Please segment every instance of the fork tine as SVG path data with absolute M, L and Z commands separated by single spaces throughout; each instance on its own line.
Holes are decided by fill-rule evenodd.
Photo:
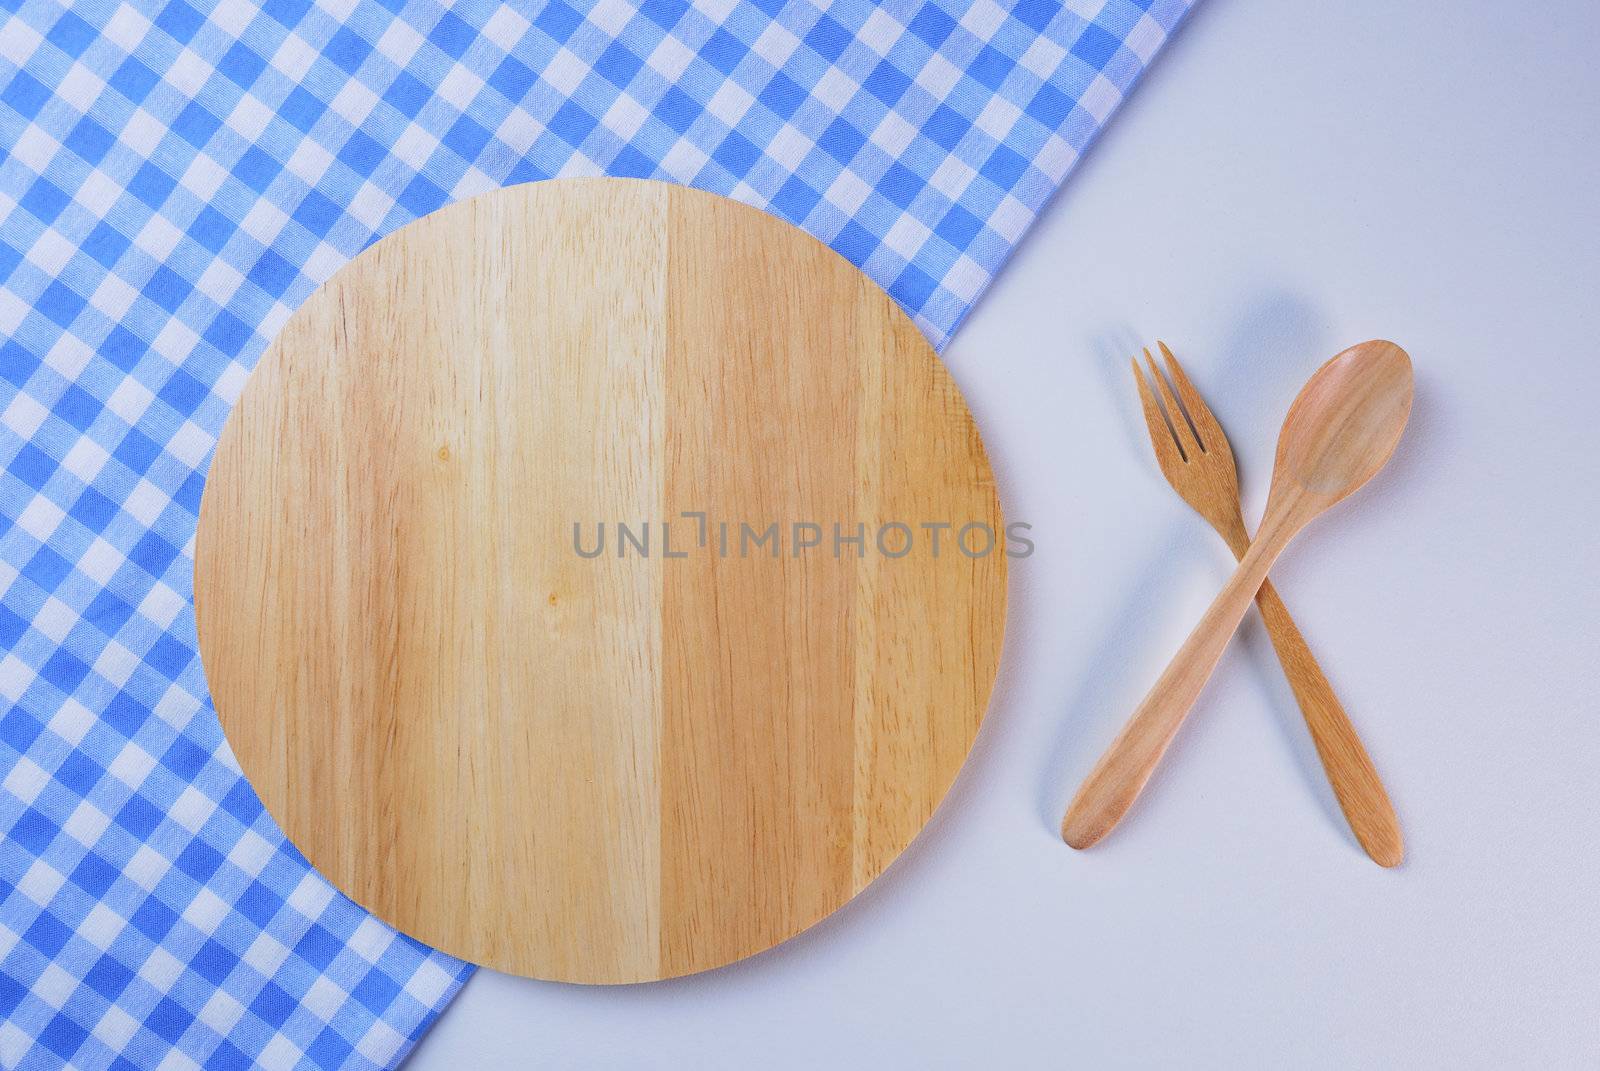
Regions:
M 1168 346 L 1158 339 L 1158 345 L 1171 378 L 1186 411 L 1195 428 L 1204 449 L 1209 452 L 1219 448 L 1231 452 L 1224 431 L 1201 395 L 1191 382 L 1180 364 Z
M 1173 433 L 1186 457 L 1193 456 L 1203 451 L 1204 447 L 1198 440 L 1195 433 L 1172 391 L 1165 377 L 1156 365 L 1147 347 L 1144 355 L 1153 379 L 1161 395 Z
M 1138 361 L 1135 357 L 1129 361 L 1137 383 L 1142 407 L 1152 445 L 1161 467 L 1165 470 L 1172 466 L 1181 466 L 1186 460 L 1148 383 Z

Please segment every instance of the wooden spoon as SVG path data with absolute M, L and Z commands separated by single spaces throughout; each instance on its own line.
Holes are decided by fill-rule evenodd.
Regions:
M 1389 459 L 1407 422 L 1413 395 L 1411 360 L 1401 348 L 1387 341 L 1371 341 L 1349 348 L 1331 359 L 1314 374 L 1292 404 L 1281 431 L 1267 508 L 1258 534 L 1233 575 L 1137 710 L 1078 791 L 1063 820 L 1062 832 L 1067 844 L 1080 849 L 1094 845 L 1116 825 L 1139 794 L 1179 728 L 1273 564 L 1292 538 L 1311 520 L 1367 482 Z

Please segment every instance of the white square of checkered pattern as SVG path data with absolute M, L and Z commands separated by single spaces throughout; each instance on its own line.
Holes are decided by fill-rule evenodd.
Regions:
M 735 197 L 804 227 L 868 272 L 942 347 L 1043 205 L 1184 14 L 1190 0 L 794 2 L 572 0 L 509 6 L 475 0 L 164 0 L 9 1 L 0 10 L 0 1068 L 376 1068 L 396 1065 L 456 990 L 470 968 L 395 933 L 329 887 L 284 840 L 238 772 L 209 703 L 193 632 L 192 543 L 204 473 L 223 421 L 266 343 L 314 287 L 377 237 L 449 201 L 503 185 L 558 176 L 605 174 L 669 179 Z

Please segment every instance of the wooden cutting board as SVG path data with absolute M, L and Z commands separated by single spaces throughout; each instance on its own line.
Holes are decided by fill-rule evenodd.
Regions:
M 923 336 L 882 291 L 823 244 L 775 218 L 725 198 L 655 182 L 594 179 L 527 184 L 456 204 L 402 229 L 357 256 L 293 315 L 252 376 L 220 439 L 203 500 L 196 550 L 196 603 L 203 662 L 226 737 L 268 810 L 306 857 L 343 892 L 405 933 L 475 963 L 543 979 L 606 983 L 659 979 L 718 966 L 773 946 L 831 913 L 880 873 L 925 824 L 961 766 L 985 710 L 1001 645 L 1006 575 L 1001 513 L 982 444 L 959 392 Z

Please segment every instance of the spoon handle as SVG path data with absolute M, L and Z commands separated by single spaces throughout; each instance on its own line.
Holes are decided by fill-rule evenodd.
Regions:
M 1291 533 L 1281 525 L 1268 535 L 1265 524 L 1233 574 L 1123 729 L 1098 762 L 1073 799 L 1063 821 L 1062 834 L 1067 844 L 1080 849 L 1090 847 L 1104 837 L 1121 819 L 1145 785 L 1209 677 Z

